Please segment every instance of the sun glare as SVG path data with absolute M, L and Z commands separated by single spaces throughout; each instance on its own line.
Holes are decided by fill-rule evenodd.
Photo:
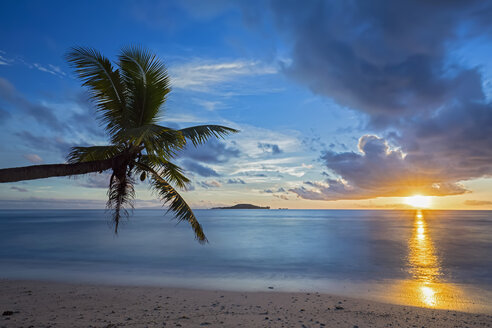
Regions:
M 431 201 L 432 197 L 430 196 L 415 195 L 410 197 L 405 197 L 404 201 L 405 203 L 406 204 L 416 208 L 427 208 L 431 206 Z

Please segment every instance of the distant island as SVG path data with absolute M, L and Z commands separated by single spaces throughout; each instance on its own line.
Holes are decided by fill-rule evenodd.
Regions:
M 215 207 L 211 209 L 270 209 L 270 206 L 263 207 L 250 204 L 238 204 L 233 206 L 227 207 Z

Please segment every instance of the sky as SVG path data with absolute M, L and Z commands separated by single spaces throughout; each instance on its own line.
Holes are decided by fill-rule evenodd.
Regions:
M 220 124 L 239 129 L 240 133 L 221 140 L 212 140 L 197 149 L 190 147 L 181 152 L 176 160 L 192 179 L 192 188 L 181 193 L 194 209 L 246 203 L 273 207 L 330 209 L 345 208 L 394 209 L 405 208 L 405 197 L 416 195 L 432 196 L 432 208 L 490 210 L 492 204 L 492 1 L 287 1 L 186 1 L 2 1 L 0 8 L 0 168 L 64 162 L 71 146 L 106 145 L 107 138 L 95 117 L 94 107 L 63 56 L 74 46 L 93 47 L 114 61 L 123 46 L 138 45 L 153 51 L 167 64 L 173 90 L 163 109 L 162 125 L 178 128 L 201 124 Z M 0 184 L 0 208 L 104 208 L 109 177 L 107 173 L 85 176 Z M 136 207 L 149 208 L 162 206 L 144 182 L 137 185 Z

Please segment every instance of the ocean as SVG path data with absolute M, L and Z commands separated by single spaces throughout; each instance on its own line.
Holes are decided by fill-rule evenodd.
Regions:
M 192 288 L 261 291 L 274 291 L 296 291 L 323 292 L 395 303 L 445 309 L 486 312 L 492 312 L 492 211 L 328 210 L 196 210 L 195 213 L 203 227 L 210 243 L 203 245 L 194 240 L 193 232 L 186 222 L 179 223 L 163 210 L 135 210 L 132 216 L 121 224 L 118 235 L 114 235 L 108 214 L 103 210 L 0 210 L 0 278 L 126 285 L 157 285 Z

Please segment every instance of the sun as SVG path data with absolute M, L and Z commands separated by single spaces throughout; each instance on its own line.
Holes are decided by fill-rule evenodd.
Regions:
M 404 199 L 404 203 L 411 206 L 418 208 L 427 208 L 431 206 L 432 197 L 431 196 L 413 195 L 415 196 L 405 197 Z

